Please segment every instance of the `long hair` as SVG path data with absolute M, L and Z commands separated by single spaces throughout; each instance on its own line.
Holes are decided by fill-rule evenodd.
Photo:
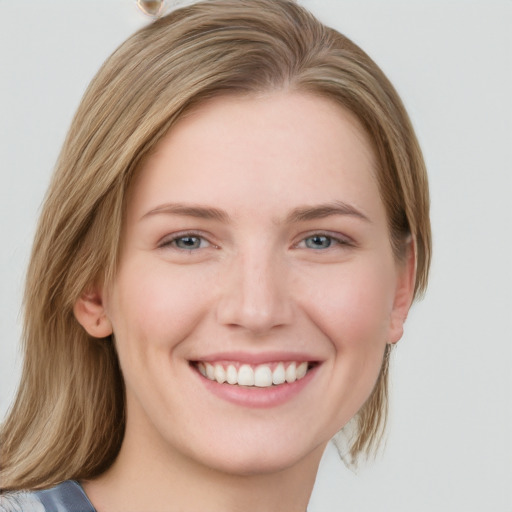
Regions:
M 46 197 L 33 246 L 24 295 L 23 372 L 16 399 L 1 432 L 0 479 L 3 490 L 45 488 L 66 479 L 90 479 L 108 468 L 118 453 L 124 433 L 125 410 L 123 382 L 113 341 L 90 338 L 73 316 L 73 304 L 92 282 L 110 283 L 116 274 L 121 229 L 127 189 L 143 159 L 186 111 L 215 96 L 284 90 L 308 92 L 332 99 L 355 114 L 372 140 L 378 163 L 378 183 L 389 221 L 390 236 L 397 259 L 403 256 L 405 240 L 413 236 L 416 248 L 416 296 L 426 287 L 430 257 L 429 197 L 424 163 L 411 123 L 395 89 L 374 62 L 349 39 L 321 23 L 292 0 L 210 0 L 174 11 L 134 34 L 107 60 L 87 89 L 69 130 Z M 373 393 L 358 414 L 356 434 L 349 451 L 352 459 L 375 448 L 385 423 L 387 407 L 387 359 L 386 355 Z

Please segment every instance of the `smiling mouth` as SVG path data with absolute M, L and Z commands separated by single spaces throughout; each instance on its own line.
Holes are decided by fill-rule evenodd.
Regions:
M 212 363 L 200 361 L 190 363 L 207 379 L 222 384 L 227 384 L 235 386 L 254 387 L 262 388 L 286 384 L 290 384 L 305 377 L 309 370 L 316 366 L 316 363 L 307 361 L 297 362 L 279 362 L 255 365 L 235 363 Z

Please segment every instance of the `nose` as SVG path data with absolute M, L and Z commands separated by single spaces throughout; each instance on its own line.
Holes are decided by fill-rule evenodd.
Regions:
M 217 321 L 224 325 L 242 328 L 256 335 L 262 335 L 277 327 L 286 325 L 291 322 L 293 314 L 291 291 L 288 285 L 288 273 L 284 263 L 270 254 L 264 255 L 261 248 L 238 255 L 230 263 L 224 272 L 220 282 L 221 296 L 217 306 Z

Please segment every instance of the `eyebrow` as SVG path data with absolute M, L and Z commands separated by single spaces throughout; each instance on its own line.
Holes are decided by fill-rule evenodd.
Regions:
M 336 215 L 351 216 L 361 219 L 367 222 L 371 222 L 369 218 L 361 211 L 350 204 L 340 201 L 335 201 L 329 203 L 317 205 L 309 207 L 309 206 L 295 208 L 286 218 L 286 222 L 290 223 L 313 220 Z
M 206 207 L 195 205 L 188 205 L 177 203 L 167 203 L 157 207 L 144 214 L 141 219 L 157 214 L 172 214 L 197 218 L 216 220 L 225 222 L 229 220 L 229 215 L 223 210 L 212 207 Z
M 362 212 L 350 204 L 340 201 L 333 202 L 312 206 L 304 206 L 293 209 L 285 218 L 285 223 L 291 224 L 292 223 L 314 220 L 336 215 L 356 217 L 367 222 L 371 222 L 369 218 Z M 151 210 L 142 216 L 141 220 L 150 216 L 158 214 L 171 214 L 203 219 L 217 220 L 223 222 L 228 222 L 230 218 L 229 214 L 224 210 L 213 207 L 208 207 L 196 205 L 190 205 L 178 203 L 168 203 L 159 206 Z

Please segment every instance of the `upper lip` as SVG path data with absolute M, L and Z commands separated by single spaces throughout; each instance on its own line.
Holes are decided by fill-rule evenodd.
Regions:
M 320 358 L 310 354 L 295 352 L 284 351 L 278 352 L 266 352 L 252 353 L 235 351 L 233 352 L 222 352 L 214 353 L 190 359 L 193 362 L 207 362 L 212 363 L 224 361 L 229 362 L 237 362 L 245 364 L 255 365 L 276 362 L 320 362 Z

